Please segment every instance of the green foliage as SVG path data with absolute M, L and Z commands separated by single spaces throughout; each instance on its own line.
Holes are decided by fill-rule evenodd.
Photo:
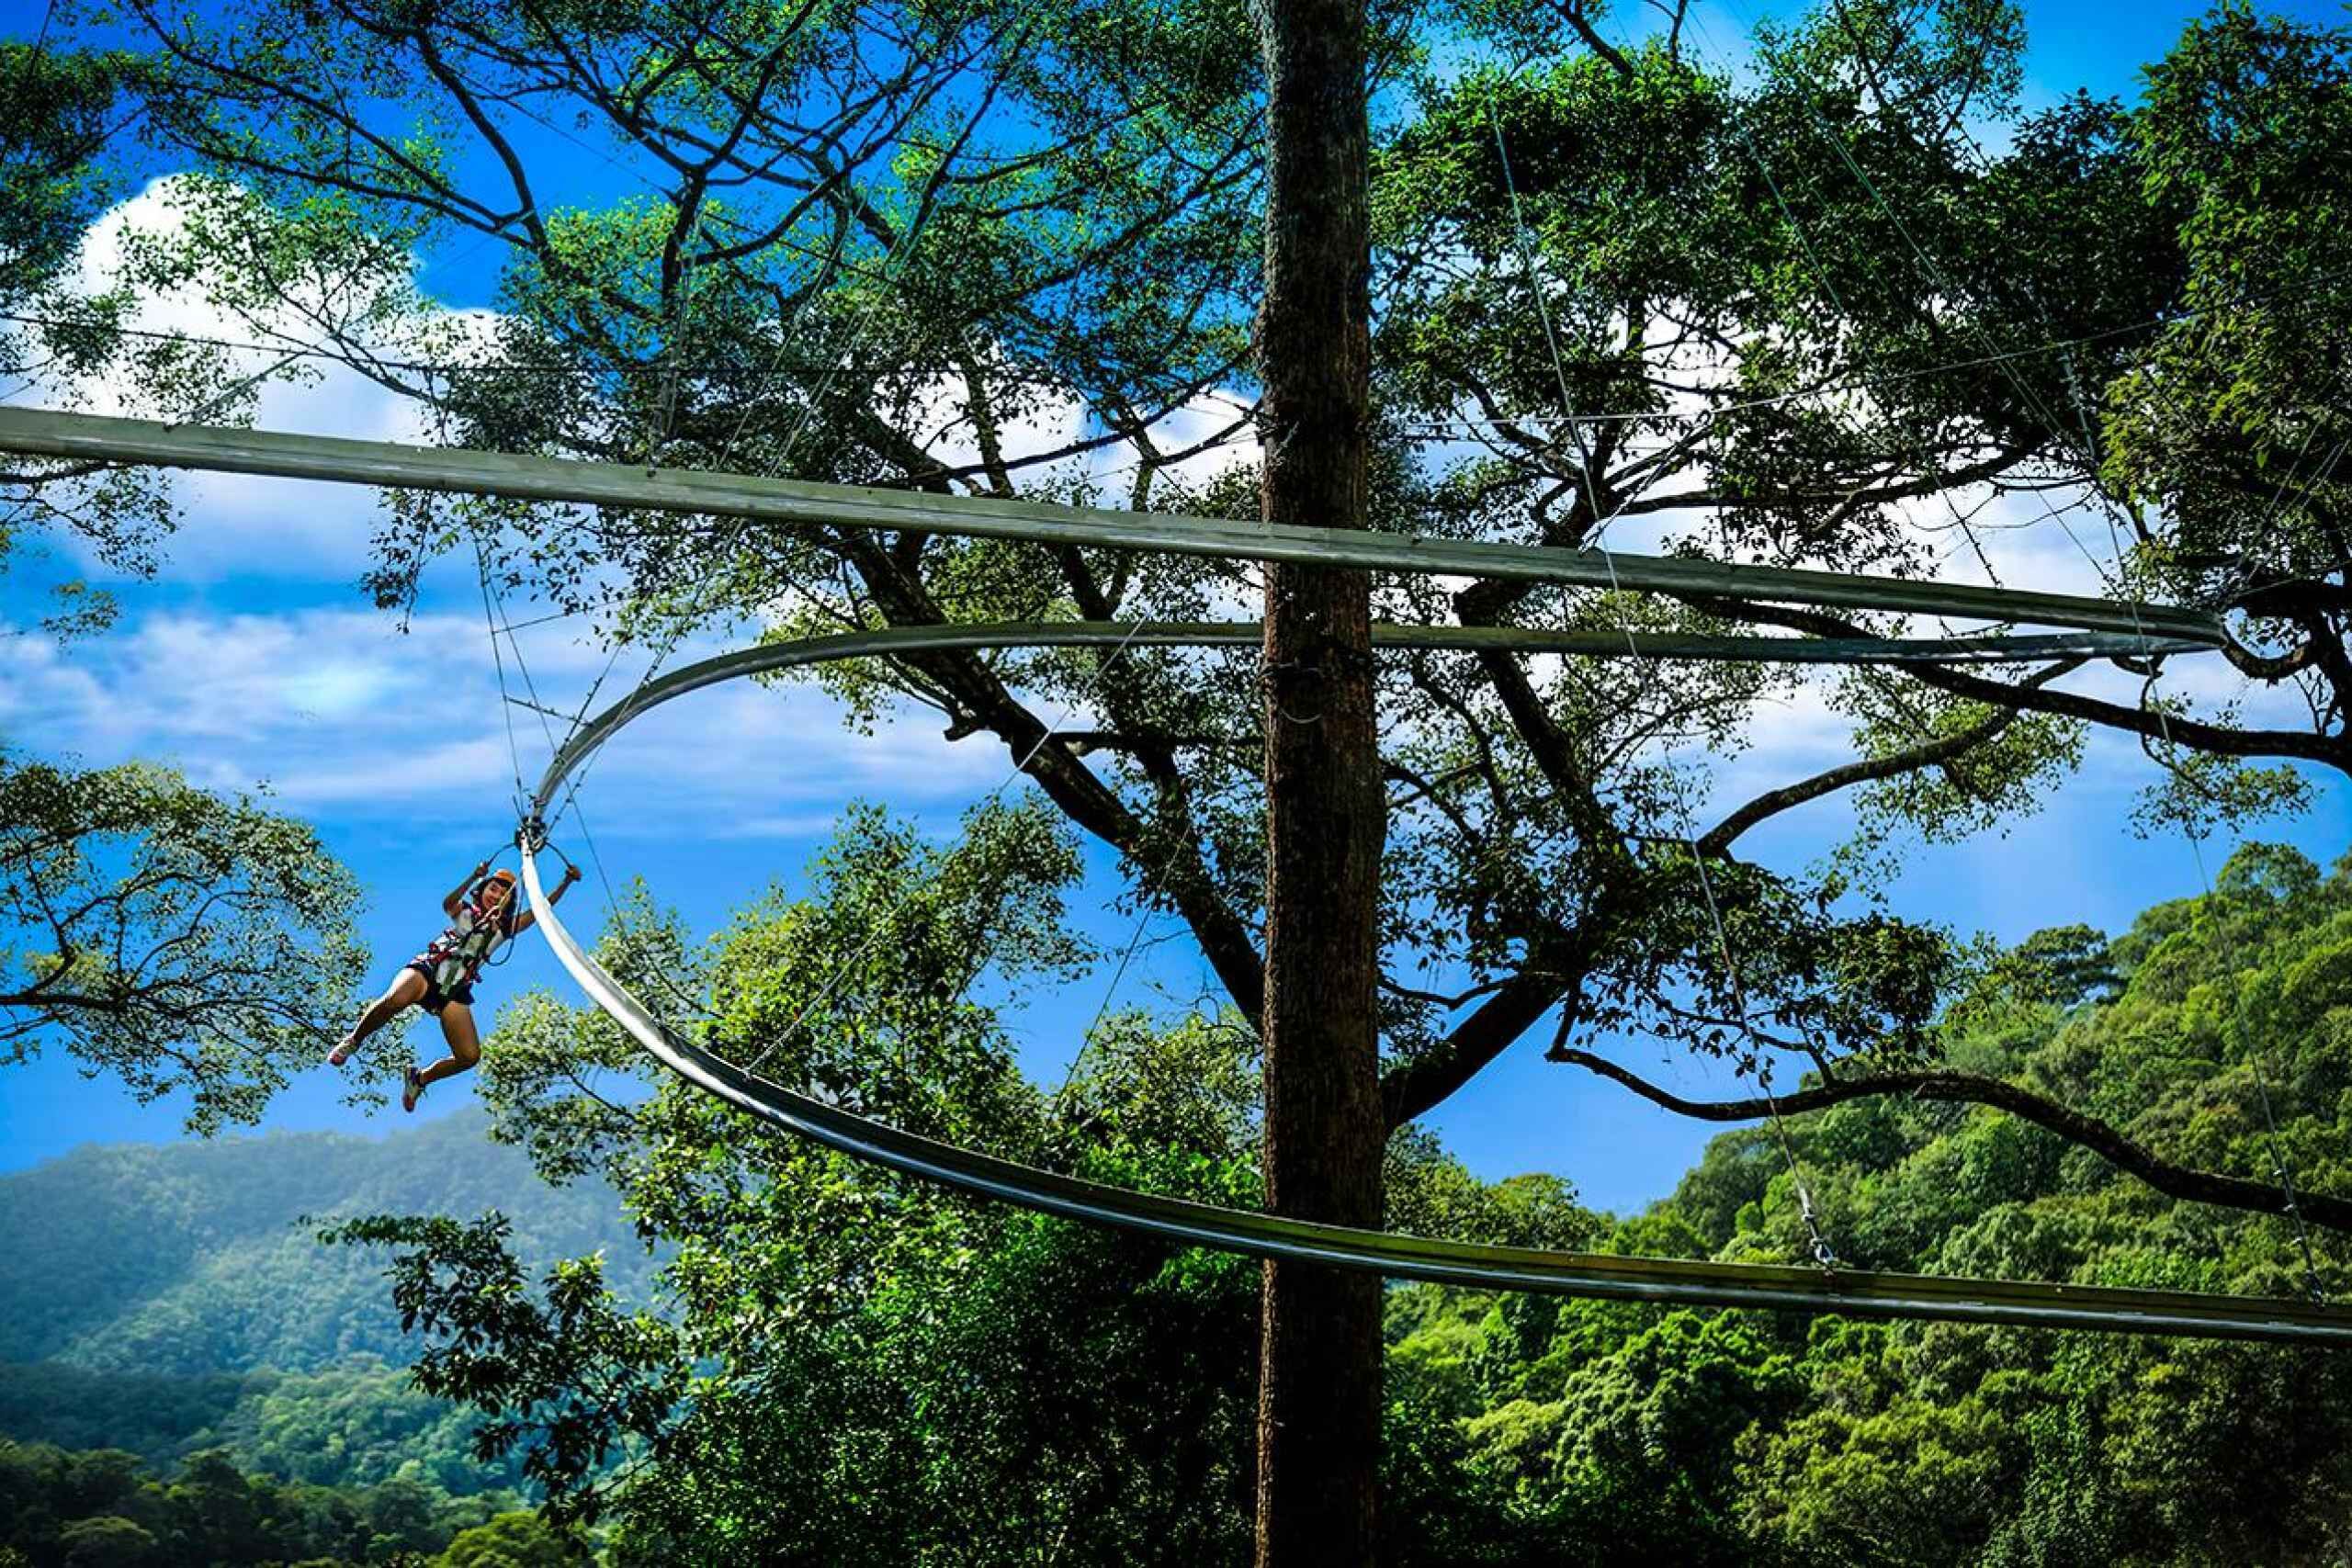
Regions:
M 0 44 L 0 309 L 14 310 L 37 300 L 64 266 L 109 189 L 98 163 L 123 85 L 140 69 L 137 57 L 128 53 L 91 53 L 11 39 Z
M 691 1092 L 661 1084 L 617 1120 L 571 1118 L 550 1077 L 492 1096 L 500 1121 L 528 1117 L 534 1156 L 553 1172 L 609 1171 L 649 1235 L 671 1246 L 665 1318 L 636 1313 L 603 1291 L 594 1261 L 526 1269 L 498 1221 L 370 1219 L 340 1234 L 393 1247 L 396 1300 L 426 1338 L 423 1386 L 479 1410 L 482 1453 L 516 1459 L 562 1522 L 605 1521 L 622 1561 L 1026 1562 L 1041 1539 L 1082 1560 L 1232 1560 L 1244 1550 L 1256 1268 L 967 1201 L 753 1129 Z M 2320 1352 L 1939 1325 L 1894 1327 L 1408 1287 L 1387 1297 L 1386 1562 L 1530 1565 L 1584 1562 L 1601 1552 L 1697 1562 L 2166 1563 L 2294 1558 L 2321 1549 L 2352 1488 L 2352 1372 Z M 975 976 L 1010 991 L 1064 955 L 1019 916 L 1071 873 L 1013 823 L 933 855 L 881 822 L 866 845 L 820 858 L 807 897 L 763 902 L 680 970 L 728 1005 L 691 1009 L 725 1050 L 772 1054 L 834 1095 L 1097 1178 L 1229 1203 L 1256 1194 L 1253 1041 L 1231 1021 L 1108 1020 L 1053 1097 L 1023 1086 Z M 2274 1108 L 2307 1191 L 2352 1187 L 2334 1131 L 2352 1037 L 2352 863 L 2326 875 L 2289 850 L 2250 847 L 2223 867 L 2211 898 L 2158 907 L 2114 942 L 2081 927 L 2043 931 L 1983 963 L 1931 1042 L 1938 1055 L 2078 1105 L 2162 1156 L 2259 1177 L 2269 1152 L 2251 1092 L 2254 1051 L 2268 1056 Z M 1888 1097 L 1797 1118 L 1790 1131 L 1843 1258 L 1873 1268 L 2256 1292 L 2295 1289 L 2296 1237 L 2279 1217 L 2168 1203 L 2041 1128 L 1982 1109 Z M 1758 1130 L 1718 1138 L 1670 1200 L 1613 1224 L 1548 1177 L 1481 1183 L 1425 1134 L 1407 1130 L 1389 1150 L 1390 1223 L 1439 1235 L 1656 1255 L 1792 1259 L 1804 1247 L 1779 1146 Z M 805 1045 L 789 1023 L 813 998 L 888 1048 L 863 1058 Z M 865 946 L 845 910 L 890 910 L 921 887 L 942 890 L 897 915 L 899 941 Z M 594 1018 L 529 1001 L 550 1038 Z M 2322 1269 L 2341 1280 L 2344 1243 L 2321 1237 Z
M 0 1439 L 0 1562 L 20 1568 L 130 1568 L 200 1563 L 223 1568 L 300 1563 L 300 1568 L 348 1568 L 418 1562 L 424 1555 L 467 1547 L 467 1553 L 433 1560 L 474 1568 L 510 1564 L 525 1568 L 566 1562 L 561 1540 L 527 1515 L 498 1514 L 492 1498 L 458 1500 L 406 1479 L 367 1487 L 328 1487 L 242 1472 L 217 1450 L 195 1453 L 170 1477 L 149 1472 L 133 1455 L 115 1450 L 75 1451 Z
M 1454 1438 L 1414 1437 L 1406 1452 L 1455 1454 L 1443 1483 L 1478 1519 L 1542 1520 L 1549 1552 L 1494 1561 L 1577 1562 L 1566 1542 L 1591 1540 L 1656 1560 L 1990 1565 L 2328 1561 L 2352 1487 L 2352 1431 L 2342 1408 L 2352 1371 L 2324 1353 L 2251 1346 L 1936 1325 L 1894 1326 L 1498 1298 L 1412 1286 L 1394 1292 L 1390 1309 L 1392 1394 Z M 2091 1109 L 2158 1154 L 2259 1177 L 2271 1168 L 2251 1056 L 2264 1053 L 2284 1142 L 2305 1191 L 2352 1190 L 2337 1120 L 2352 1051 L 2352 862 L 2326 874 L 2290 850 L 2255 845 L 2232 858 L 2211 898 L 2157 907 L 2113 943 L 2081 927 L 2041 932 L 1993 959 L 1944 1026 L 1948 1056 Z M 1796 1151 L 1826 1206 L 1841 1257 L 1894 1269 L 2278 1293 L 2300 1289 L 2298 1240 L 2283 1218 L 2170 1202 L 2039 1129 L 1989 1111 L 1890 1099 L 1846 1104 L 1792 1123 Z M 1670 1198 L 1619 1230 L 1612 1246 L 1672 1254 L 1678 1235 L 1721 1257 L 1801 1257 L 1779 1149 L 1759 1131 L 1719 1137 Z M 2347 1244 L 2317 1234 L 2324 1279 L 2340 1294 Z
M 320 1241 L 403 1246 L 391 1269 L 391 1296 L 404 1332 L 418 1331 L 437 1343 L 418 1359 L 411 1375 L 428 1394 L 509 1419 L 488 1422 L 475 1434 L 477 1458 L 503 1458 L 526 1428 L 538 1439 L 524 1453 L 524 1475 L 560 1499 L 594 1499 L 594 1486 L 630 1439 L 650 1439 L 684 1392 L 685 1373 L 673 1334 L 657 1318 L 624 1313 L 605 1286 L 600 1258 L 564 1260 L 548 1271 L 543 1305 L 526 1294 L 523 1267 L 505 1246 L 512 1226 L 494 1213 L 469 1225 L 445 1217 L 417 1219 L 362 1218 L 321 1232 Z M 595 1394 L 584 1391 L 589 1368 L 594 1369 Z M 492 1357 L 476 1353 L 485 1344 L 498 1347 Z M 579 1516 L 593 1520 L 594 1508 L 583 1506 Z
M 115 1077 L 141 1101 L 186 1093 L 191 1133 L 258 1120 L 273 1094 L 314 1062 L 334 1021 L 356 1011 L 368 960 L 353 926 L 358 886 L 306 826 L 252 801 L 195 788 L 172 771 L 138 763 L 83 772 L 0 754 L 0 1052 L 19 1062 L 48 1047 L 64 1051 L 89 1073 Z
M 286 1134 L 208 1143 L 88 1147 L 0 1179 L 0 1362 L 45 1360 L 112 1376 L 204 1378 L 268 1370 L 293 1375 L 334 1370 L 354 1353 L 401 1364 L 409 1348 L 368 1258 L 316 1246 L 303 1219 L 358 1214 L 395 1205 L 469 1211 L 501 1205 L 534 1268 L 560 1257 L 605 1249 L 616 1284 L 632 1297 L 645 1296 L 651 1265 L 632 1235 L 611 1187 L 594 1180 L 562 1189 L 537 1184 L 525 1157 L 488 1139 L 483 1116 L 460 1111 L 380 1141 L 339 1134 Z
M 510 1477 L 545 1489 L 559 1521 L 602 1518 L 613 1561 L 1029 1562 L 1042 1539 L 1077 1560 L 1232 1562 L 1246 1551 L 1256 1267 L 964 1201 L 756 1131 L 670 1088 L 592 1119 L 566 1115 L 553 1081 L 533 1071 L 494 1090 L 490 1112 L 570 1186 L 542 1188 L 469 1116 L 374 1145 L 318 1136 L 75 1155 L 0 1187 L 19 1292 L 1 1319 L 96 1367 L 162 1354 L 150 1302 L 186 1292 L 192 1336 L 251 1359 L 418 1343 L 320 1292 L 378 1291 L 370 1252 L 317 1248 L 293 1215 L 503 1202 L 526 1221 L 346 1220 L 340 1234 L 390 1246 L 396 1301 L 427 1348 L 414 1376 L 365 1362 L 187 1381 L 45 1365 L 0 1376 L 0 1414 L 78 1411 L 85 1447 L 112 1434 L 187 1470 L 164 1485 L 130 1453 L 0 1465 L 0 1487 L 43 1487 L 13 1542 L 34 1562 L 262 1552 L 300 1517 L 311 1554 L 366 1562 L 399 1547 L 458 1562 L 558 1562 L 570 1529 L 435 1501 Z M 1589 1561 L 2023 1565 L 2323 1560 L 2352 1487 L 2352 1375 L 2324 1352 L 1940 1325 L 1894 1326 L 1407 1287 L 1388 1292 L 1385 1562 L 1527 1568 Z M 1057 1094 L 1030 1091 L 1004 1062 L 1002 1026 L 967 987 L 983 971 L 1008 993 L 1060 953 L 1018 915 L 1069 872 L 1011 823 L 942 852 L 884 830 L 872 853 L 822 860 L 806 899 L 767 901 L 676 971 L 738 1005 L 705 1025 L 770 1041 L 859 941 L 842 903 L 888 908 L 895 879 L 961 890 L 903 921 L 888 958 L 849 975 L 826 1004 L 943 1054 L 842 1068 L 835 1086 L 1077 1171 L 1186 1196 L 1249 1202 L 1256 1192 L 1254 1040 L 1233 1020 L 1107 1019 Z M 2159 1151 L 2260 1175 L 2267 1156 L 2248 1058 L 2267 1053 L 2276 1111 L 2307 1190 L 2352 1186 L 2334 1128 L 2352 1070 L 2352 863 L 2326 874 L 2287 849 L 2252 847 L 2222 868 L 2212 898 L 2159 906 L 2112 942 L 2081 927 L 2044 931 L 1990 959 L 1942 1027 L 1947 1057 L 2061 1094 Z M 2168 1203 L 2040 1131 L 1991 1111 L 1893 1098 L 1796 1118 L 1791 1132 L 1845 1256 L 1887 1268 L 2256 1292 L 2296 1288 L 2294 1236 L 2279 1219 Z M 1392 1224 L 1500 1242 L 1675 1256 L 1794 1257 L 1801 1243 L 1777 1146 L 1750 1130 L 1717 1138 L 1668 1201 L 1612 1224 L 1549 1177 L 1479 1182 L 1424 1134 L 1400 1134 L 1389 1156 Z M 550 1262 L 621 1202 L 664 1248 L 664 1316 L 642 1312 L 642 1249 L 605 1225 L 601 1261 Z M 594 1019 L 540 998 L 516 1002 L 553 1038 Z M 373 1482 L 362 1501 L 337 1505 L 321 1483 Z M 2341 1242 L 2322 1236 L 2322 1265 L 2337 1280 Z M 226 1265 L 194 1267 L 208 1236 Z
M 561 1173 L 589 1165 L 619 1181 L 642 1229 L 670 1247 L 664 1318 L 632 1314 L 600 1290 L 593 1264 L 559 1265 L 534 1282 L 499 1223 L 379 1218 L 342 1226 L 340 1238 L 392 1247 L 396 1302 L 427 1340 L 419 1382 L 481 1411 L 484 1452 L 512 1451 L 561 1518 L 614 1517 L 618 1551 L 658 1561 L 966 1562 L 1024 1559 L 1041 1540 L 1082 1561 L 1231 1556 L 1248 1515 L 1250 1402 L 1234 1379 L 1253 1344 L 1258 1269 L 1240 1259 L 1166 1249 L 958 1198 L 756 1129 L 679 1086 L 659 1085 L 617 1124 L 566 1116 L 554 1080 L 490 1087 L 500 1124 L 527 1117 L 534 1156 Z M 937 852 L 884 818 L 817 862 L 808 897 L 752 905 L 686 970 L 707 987 L 703 1027 L 730 1054 L 872 1111 L 1089 1174 L 1229 1202 L 1254 1196 L 1256 1118 L 1250 1036 L 1229 1022 L 1200 1021 L 1159 1031 L 1131 1016 L 1107 1021 L 1056 1096 L 1039 1095 L 1012 1067 L 1001 1021 L 974 986 L 1005 996 L 1070 961 L 1056 911 L 1076 863 L 1034 813 L 983 814 L 954 848 Z M 797 1022 L 813 1007 L 865 1047 L 842 1051 Z M 551 1031 L 576 1011 L 535 1001 L 533 1016 Z M 612 1462 L 640 1457 L 625 1488 L 606 1486 Z M 887 911 L 893 940 L 868 942 L 866 925 Z
M 593 1266 L 557 1266 L 536 1289 L 496 1223 L 372 1220 L 344 1234 L 394 1245 L 398 1300 L 428 1337 L 425 1386 L 481 1409 L 485 1451 L 512 1446 L 563 1520 L 608 1519 L 624 1557 L 1019 1561 L 1043 1537 L 1084 1558 L 1231 1557 L 1241 1550 L 1255 1269 L 972 1202 L 747 1131 L 701 1100 L 662 1087 L 627 1122 L 540 1156 L 567 1171 L 584 1150 L 626 1182 L 645 1229 L 674 1245 L 669 1320 L 631 1314 L 600 1290 Z M 1555 1564 L 1612 1550 L 1644 1559 L 1733 1562 L 2182 1562 L 2294 1554 L 2329 1538 L 2331 1508 L 2352 1493 L 2344 1371 L 2322 1354 L 1937 1325 L 1896 1328 L 1412 1287 L 1388 1295 L 1387 1561 Z M 2094 1111 L 2160 1153 L 2259 1174 L 2266 1146 L 2244 1095 L 2256 1042 L 2273 1057 L 2275 1104 L 2307 1190 L 2346 1185 L 2331 1137 L 2352 1010 L 2352 865 L 2326 876 L 2289 851 L 2256 847 L 2230 862 L 2211 899 L 2157 908 L 2114 943 L 2079 927 L 2043 932 L 1987 962 L 1937 1048 Z M 1873 1267 L 2261 1292 L 2292 1287 L 2295 1238 L 2278 1219 L 2168 1204 L 2039 1129 L 1993 1112 L 1897 1099 L 1848 1103 L 1792 1128 L 1843 1255 Z M 1013 921 L 944 918 L 956 943 L 899 942 L 826 1004 L 972 1057 L 870 1066 L 831 1085 L 1099 1177 L 1232 1202 L 1255 1190 L 1250 1036 L 1227 1023 L 1111 1020 L 1054 1098 L 1012 1091 L 995 1020 L 967 998 L 970 976 L 1002 963 L 1007 985 L 1051 955 Z M 1391 1223 L 1501 1241 L 1668 1255 L 1792 1258 L 1802 1245 L 1777 1148 L 1758 1132 L 1718 1139 L 1672 1199 L 1611 1228 L 1547 1178 L 1479 1183 L 1424 1134 L 1403 1134 L 1390 1152 Z M 838 900 L 891 905 L 888 877 L 940 876 L 880 834 L 877 861 L 828 857 L 806 901 L 762 905 L 689 970 L 740 1006 L 704 1025 L 766 1041 L 825 972 L 826 944 L 858 952 Z M 1035 846 L 987 833 L 954 850 L 944 886 L 992 889 Z M 2290 1481 L 2311 1506 L 2284 1511 L 2267 1497 Z M 640 1456 L 617 1489 L 600 1483 L 621 1455 Z
M 2264 15 L 2234 0 L 2189 26 L 2173 52 L 2149 71 L 2147 101 L 2132 128 L 2148 199 L 2177 213 L 2190 312 L 2168 326 L 2143 363 L 2110 391 L 2117 442 L 2109 463 L 2117 479 L 2177 519 L 2177 536 L 2149 555 L 2150 575 L 2186 596 L 2261 592 L 2279 618 L 2257 632 L 2292 643 L 2311 635 L 2325 601 L 2294 593 L 2289 584 L 2341 569 L 2345 475 L 2335 459 L 2348 433 L 2339 398 L 2351 299 L 2345 293 L 2352 209 L 2352 46 L 2343 29 Z
M 506 1513 L 458 1534 L 434 1562 L 434 1568 L 566 1568 L 577 1559 L 565 1539 L 530 1512 Z

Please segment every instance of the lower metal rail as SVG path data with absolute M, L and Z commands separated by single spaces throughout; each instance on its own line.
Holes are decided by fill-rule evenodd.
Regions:
M 1114 1188 L 898 1131 L 756 1076 L 669 1029 L 577 943 L 545 895 L 531 833 L 521 838 L 523 876 L 538 928 L 585 994 L 673 1075 L 766 1123 L 860 1159 L 973 1193 L 1095 1225 L 1141 1232 L 1178 1243 L 1464 1286 L 1667 1303 L 2027 1325 L 2108 1332 L 2335 1345 L 2352 1344 L 2352 1314 L 2293 1300 L 1795 1267 L 1619 1257 L 1484 1246 L 1312 1223 Z M 1024 640 L 1110 646 L 1197 641 L 1201 627 L 1012 626 L 900 629 L 790 642 L 741 650 L 680 669 L 600 713 L 555 757 L 535 796 L 542 813 L 580 762 L 627 723 L 661 704 L 718 682 L 846 658 L 893 652 L 1011 646 Z M 1215 640 L 1243 640 L 1239 627 Z

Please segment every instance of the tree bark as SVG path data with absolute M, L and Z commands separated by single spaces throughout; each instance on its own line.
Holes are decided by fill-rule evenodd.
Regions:
M 1381 1224 L 1384 1142 L 1376 1014 L 1379 865 L 1385 828 L 1372 680 L 1368 579 L 1363 572 L 1270 566 L 1265 620 L 1268 855 L 1264 1060 L 1264 1169 L 1269 1209 L 1285 1215 L 1366 1226 Z M 1263 513 L 1270 521 L 1364 525 L 1369 405 L 1368 133 L 1363 0 L 1272 0 L 1261 14 L 1270 99 L 1270 191 L 1265 246 L 1266 296 L 1259 325 L 1262 378 Z M 1261 1567 L 1373 1562 L 1381 1406 L 1380 1281 L 1374 1277 L 1277 1261 L 1264 1269 L 1258 1425 L 1256 1562 Z

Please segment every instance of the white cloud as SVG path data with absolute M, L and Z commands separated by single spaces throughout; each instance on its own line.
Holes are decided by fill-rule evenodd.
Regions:
M 483 626 L 454 615 L 419 615 L 404 636 L 386 615 L 314 607 L 270 615 L 159 612 L 64 655 L 45 637 L 0 637 L 0 731 L 38 752 L 101 765 L 136 757 L 169 762 L 212 787 L 243 788 L 262 780 L 288 809 L 348 817 L 504 820 L 517 769 L 534 784 L 549 751 L 537 715 L 517 708 L 512 750 Z M 822 824 L 851 795 L 880 794 L 913 805 L 951 802 L 994 785 L 1010 769 L 983 741 L 952 746 L 912 717 L 884 722 L 870 738 L 845 732 L 837 703 L 808 685 L 758 688 L 740 682 L 694 694 L 636 721 L 598 757 L 582 799 L 593 820 L 610 818 L 625 832 L 663 837 L 798 832 Z M 537 689 L 549 706 L 574 707 L 604 663 L 603 651 L 563 632 L 560 622 L 526 645 Z M 623 669 L 600 695 L 610 703 L 629 689 Z M 712 650 L 681 649 L 673 664 Z
M 379 524 L 377 493 L 367 488 L 221 473 L 185 473 L 172 479 L 184 524 L 165 547 L 166 572 L 177 581 L 211 582 L 232 577 L 356 581 L 369 565 L 369 542 Z M 254 390 L 254 423 L 262 428 L 389 440 L 419 440 L 428 435 L 428 415 L 420 405 L 340 365 L 301 359 L 295 379 L 268 374 Z M 221 349 L 220 391 L 283 367 L 289 350 L 320 341 L 318 327 L 290 306 L 249 315 L 223 307 L 193 283 L 163 291 L 143 290 L 123 323 L 139 333 L 180 335 L 257 347 Z M 169 236 L 185 229 L 187 182 L 165 175 L 101 215 L 84 236 L 72 276 L 77 290 L 93 297 L 123 285 L 136 235 Z M 161 409 L 141 394 L 133 375 L 117 367 L 91 377 L 42 377 L 5 397 L 8 402 L 104 414 L 156 417 L 183 414 L 184 409 Z M 464 342 L 480 340 L 491 320 L 481 311 L 437 313 L 435 324 Z M 83 541 L 63 540 L 82 570 L 102 570 Z

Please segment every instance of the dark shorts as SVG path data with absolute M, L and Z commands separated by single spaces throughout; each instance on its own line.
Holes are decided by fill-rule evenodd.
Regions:
M 426 992 L 418 1005 L 427 1013 L 437 1017 L 449 1003 L 454 1002 L 470 1007 L 474 999 L 471 982 L 461 984 L 449 993 L 443 993 L 435 980 L 433 969 L 424 963 L 413 961 L 403 967 L 424 977 Z

